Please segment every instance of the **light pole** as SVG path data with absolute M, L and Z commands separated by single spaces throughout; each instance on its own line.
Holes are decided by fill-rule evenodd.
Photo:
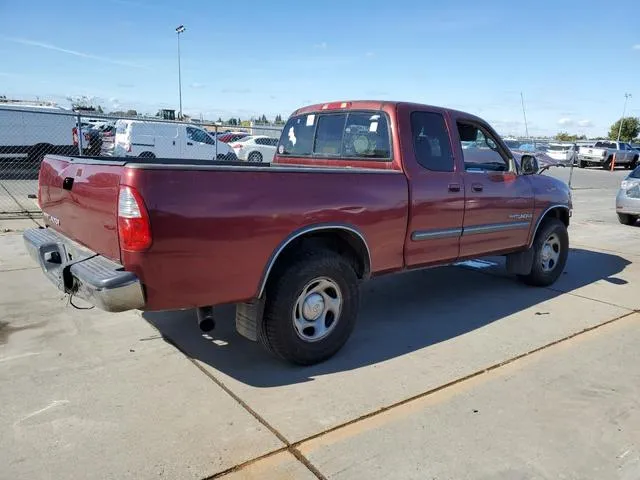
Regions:
M 628 93 L 625 93 L 625 100 L 624 104 L 622 117 L 620 122 L 618 135 L 617 136 L 617 141 L 619 142 L 620 140 L 621 132 L 624 121 L 624 116 L 625 116 L 628 99 L 632 97 L 632 95 Z
M 183 25 L 179 25 L 176 29 L 177 37 L 178 59 L 178 65 L 179 87 L 179 115 L 178 117 L 181 121 L 183 117 L 182 112 L 182 99 L 181 76 L 181 70 L 180 47 L 180 34 L 184 32 L 187 29 Z

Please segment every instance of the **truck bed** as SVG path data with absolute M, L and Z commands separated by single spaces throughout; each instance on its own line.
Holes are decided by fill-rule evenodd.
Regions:
M 39 200 L 48 226 L 95 252 L 119 263 L 139 277 L 144 285 L 147 299 L 146 310 L 157 310 L 216 304 L 254 298 L 260 291 L 272 258 L 291 236 L 309 229 L 323 230 L 338 225 L 348 226 L 363 236 L 371 247 L 371 273 L 402 268 L 408 211 L 408 181 L 400 170 L 360 168 L 282 166 L 241 162 L 185 161 L 181 159 L 156 159 L 46 156 L 41 170 Z M 131 186 L 139 192 L 149 213 L 153 242 L 151 248 L 144 252 L 120 251 L 117 228 L 118 191 L 121 185 Z M 65 188 L 65 179 L 73 179 L 71 189 Z M 166 294 L 168 290 L 176 292 L 175 297 Z

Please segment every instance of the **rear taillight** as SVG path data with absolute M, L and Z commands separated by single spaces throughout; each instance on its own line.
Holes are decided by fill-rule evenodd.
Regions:
M 118 231 L 121 250 L 132 251 L 137 252 L 146 250 L 152 245 L 152 238 L 148 212 L 140 195 L 133 187 L 127 186 L 120 186 L 118 202 Z

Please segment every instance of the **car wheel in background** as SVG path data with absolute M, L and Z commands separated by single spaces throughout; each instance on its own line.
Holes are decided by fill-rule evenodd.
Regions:
M 629 168 L 631 169 L 635 169 L 637 167 L 639 158 L 635 156 L 631 163 Z
M 610 157 L 603 163 L 602 168 L 606 170 L 610 170 L 612 165 L 613 160 L 612 157 Z
M 156 158 L 155 154 L 152 152 L 151 152 L 145 151 L 147 152 L 143 152 L 138 156 L 141 158 Z
M 582 160 L 580 160 L 578 164 L 579 168 L 586 168 L 588 166 L 586 161 Z
M 639 216 L 621 213 L 618 213 L 617 215 L 620 223 L 624 225 L 630 225 L 630 226 L 635 224 Z
M 260 341 L 270 352 L 283 359 L 296 364 L 309 365 L 324 361 L 339 351 L 352 333 L 356 321 L 359 302 L 359 292 L 358 279 L 351 261 L 333 250 L 320 249 L 304 249 L 293 256 L 284 267 L 275 272 L 267 287 L 265 308 L 260 336 Z
M 569 250 L 569 240 L 566 225 L 560 220 L 556 218 L 548 218 L 540 227 L 537 233 L 532 246 L 534 257 L 532 269 L 528 275 L 519 275 L 518 278 L 526 284 L 534 286 L 548 286 L 554 283 L 564 270 Z
M 251 162 L 260 163 L 263 161 L 263 157 L 261 153 L 259 152 L 251 152 L 248 156 L 248 161 Z

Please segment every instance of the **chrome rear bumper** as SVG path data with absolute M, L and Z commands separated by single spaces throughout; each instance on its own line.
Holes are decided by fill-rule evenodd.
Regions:
M 82 247 L 59 233 L 47 228 L 26 230 L 22 235 L 27 249 L 32 258 L 39 263 L 46 276 L 63 292 L 83 299 L 105 311 L 116 312 L 143 308 L 145 304 L 144 291 L 141 283 L 135 274 L 124 270 L 123 266 Z

